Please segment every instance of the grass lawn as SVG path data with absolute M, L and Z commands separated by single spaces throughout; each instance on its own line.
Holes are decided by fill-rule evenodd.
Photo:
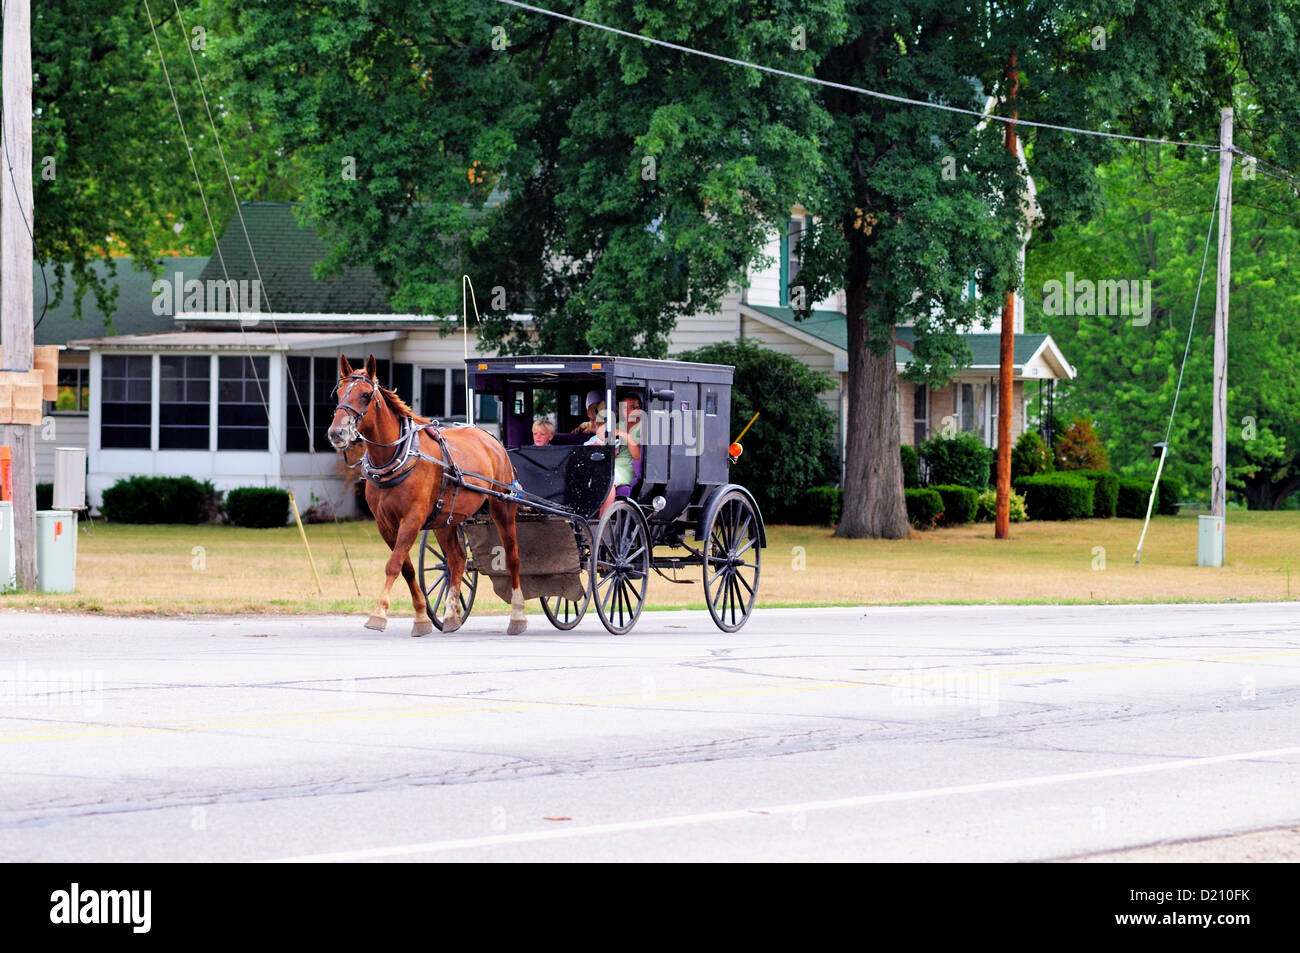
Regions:
M 1011 541 L 994 540 L 992 523 L 929 531 L 896 541 L 834 539 L 829 528 L 769 526 L 769 548 L 763 552 L 759 606 L 786 606 L 934 603 L 1061 603 L 1242 601 L 1300 599 L 1300 511 L 1266 512 L 1231 511 L 1228 518 L 1225 568 L 1196 567 L 1197 523 L 1193 513 L 1152 519 L 1140 568 L 1132 563 L 1142 521 L 1117 519 L 1013 524 Z M 318 595 L 297 529 L 250 530 L 223 526 L 129 526 L 98 523 L 89 533 L 83 523 L 78 542 L 77 592 L 70 594 L 13 593 L 0 596 L 0 608 L 126 614 L 278 613 L 369 614 L 381 586 L 387 552 L 372 523 L 319 524 L 306 529 L 325 592 Z M 649 608 L 703 608 L 702 588 L 696 571 L 691 585 L 674 585 L 652 575 L 647 603 Z M 473 614 L 507 612 L 483 580 Z M 410 618 L 409 595 L 400 577 L 394 590 L 393 616 Z M 345 542 L 362 593 L 358 596 L 344 551 Z

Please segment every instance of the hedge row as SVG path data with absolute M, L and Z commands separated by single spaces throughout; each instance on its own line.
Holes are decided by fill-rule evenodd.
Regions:
M 111 522 L 134 524 L 195 524 L 213 521 L 222 515 L 221 495 L 209 481 L 197 481 L 190 477 L 135 476 L 120 480 L 104 492 L 100 509 L 105 519 Z M 249 487 L 229 491 L 224 516 L 235 525 L 255 527 L 283 526 L 289 518 L 289 499 L 287 491 L 277 488 Z
M 935 489 L 929 488 L 905 489 L 905 500 L 909 521 L 913 527 L 924 530 L 935 526 L 943 513 L 944 505 L 943 497 Z
M 1085 477 L 1070 473 L 1052 473 L 1020 479 L 1015 485 L 1017 490 L 1023 493 L 1027 509 L 1036 520 L 1066 520 L 1091 517 L 1093 512 L 1095 483 Z
M 936 485 L 929 487 L 939 494 L 942 500 L 943 509 L 940 522 L 949 526 L 974 522 L 978 504 L 979 494 L 976 490 L 961 485 Z

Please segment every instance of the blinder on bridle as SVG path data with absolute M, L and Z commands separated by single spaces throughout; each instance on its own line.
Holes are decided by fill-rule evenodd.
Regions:
M 338 395 L 340 389 L 345 381 L 352 382 L 336 403 L 336 411 L 343 410 L 351 417 L 354 425 L 358 425 L 374 403 L 373 397 L 379 390 L 378 381 L 356 374 L 340 377 L 330 396 Z M 368 383 L 372 389 L 372 401 L 366 405 L 365 410 L 359 411 L 346 402 L 357 383 Z

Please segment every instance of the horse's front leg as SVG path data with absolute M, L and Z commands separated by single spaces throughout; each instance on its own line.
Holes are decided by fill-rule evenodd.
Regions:
M 366 623 L 366 627 L 380 632 L 386 628 L 388 620 L 387 614 L 390 606 L 391 591 L 398 575 L 404 573 L 406 567 L 411 567 L 409 553 L 421 528 L 423 521 L 418 514 L 407 514 L 402 520 L 396 532 L 392 546 L 392 552 L 385 568 L 386 578 L 375 610 Z M 412 566 L 409 578 L 414 586 L 414 570 Z
M 402 574 L 406 581 L 411 593 L 414 610 L 414 621 L 411 634 L 413 638 L 432 634 L 434 627 L 428 612 L 427 600 L 419 584 L 414 566 L 409 555 L 402 564 Z
M 514 635 L 524 632 L 527 627 L 520 577 L 520 561 L 516 529 L 515 515 L 517 508 L 515 504 L 494 501 L 490 505 L 490 512 L 501 539 L 511 582 L 511 611 L 507 634 Z
M 460 589 L 467 562 L 465 551 L 462 545 L 457 527 L 440 527 L 434 531 L 446 561 L 448 586 L 445 598 L 447 606 L 441 630 L 445 635 L 454 632 L 462 626 Z

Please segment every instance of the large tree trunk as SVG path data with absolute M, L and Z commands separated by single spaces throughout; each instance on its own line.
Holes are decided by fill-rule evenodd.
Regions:
M 848 336 L 848 399 L 843 506 L 836 536 L 852 538 L 903 538 L 909 534 L 901 468 L 897 376 L 895 358 L 892 345 L 882 357 L 871 353 L 868 348 L 870 310 L 865 307 L 867 291 L 864 278 L 854 278 L 846 289 Z
M 1256 476 L 1244 478 L 1244 494 L 1247 499 L 1247 505 L 1249 510 L 1275 510 L 1300 487 L 1300 476 L 1291 476 L 1275 482 L 1267 476 Z

